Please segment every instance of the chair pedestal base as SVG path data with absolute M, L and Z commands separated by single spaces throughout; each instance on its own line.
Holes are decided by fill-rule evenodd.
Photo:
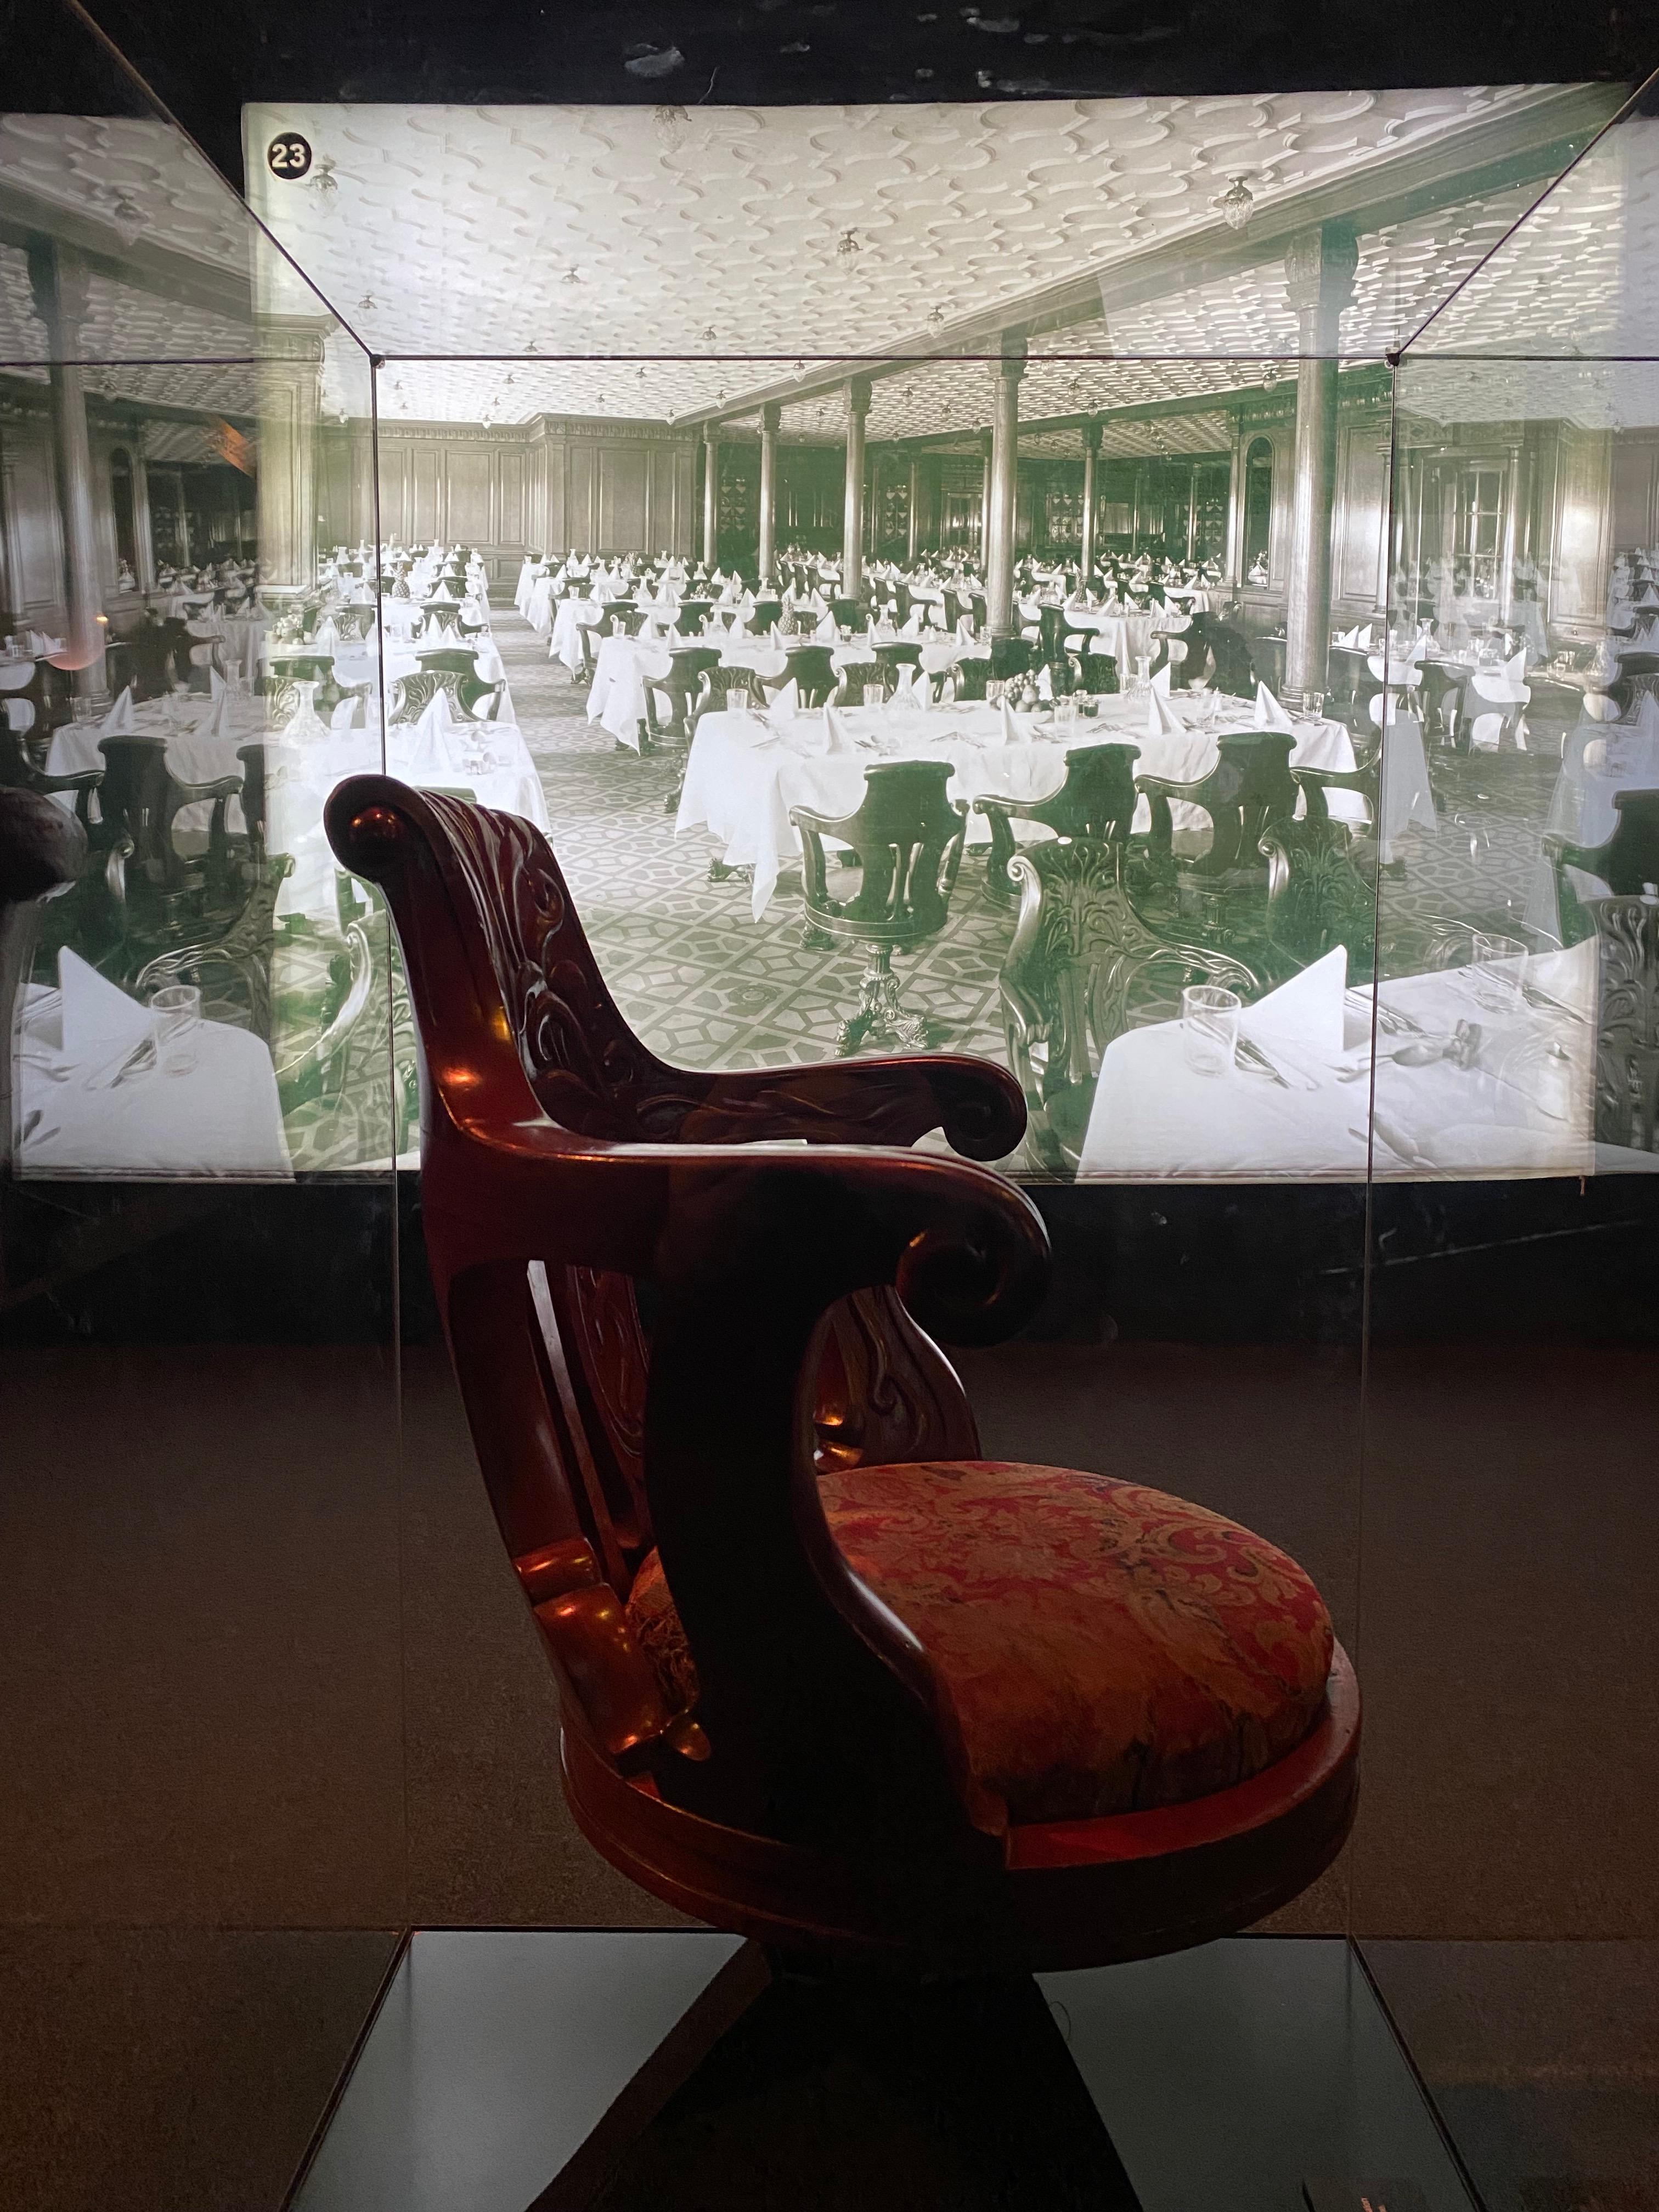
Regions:
M 931 1040 L 926 1018 L 902 1011 L 899 981 L 891 970 L 891 948 L 882 945 L 872 949 L 869 964 L 862 979 L 858 1006 L 839 1029 L 836 1048 L 842 1054 L 849 1054 L 867 1041 L 891 1042 L 913 1048 L 924 1048 Z
M 1468 2191 L 1358 1959 L 1341 1938 L 1242 1937 L 1157 1960 L 1059 1973 L 927 1980 L 867 1972 L 801 1974 L 755 1946 L 704 1931 L 567 1929 L 418 1932 L 392 1971 L 352 2069 L 289 2199 L 295 2212 L 647 2212 L 708 2204 L 726 2212 L 904 2212 L 938 2205 L 958 2212 L 1360 2212 L 1365 2199 L 1419 2212 L 1470 2212 Z

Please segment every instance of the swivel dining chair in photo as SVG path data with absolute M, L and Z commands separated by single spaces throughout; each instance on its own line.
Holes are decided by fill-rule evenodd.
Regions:
M 560 1692 L 562 1779 L 577 1825 L 615 1867 L 675 1908 L 799 1964 L 866 1963 L 905 1981 L 1089 1966 L 1176 1950 L 1247 1926 L 1294 1897 L 1339 1850 L 1356 1805 L 1359 1722 L 1355 1680 L 1315 1586 L 1285 1553 L 1218 1515 L 1160 1492 L 1127 1457 L 1110 1476 L 982 1458 L 970 1407 L 938 1342 L 994 1342 L 1030 1316 L 1047 1277 L 1046 1235 L 1024 1195 L 981 1165 L 1019 1143 L 1025 1115 L 1012 1079 L 983 1061 L 939 1054 L 703 1074 L 665 1066 L 630 1033 L 602 980 L 548 844 L 529 823 L 374 777 L 352 777 L 330 797 L 325 830 L 343 868 L 382 888 L 395 919 L 421 1042 L 422 1216 L 438 1306 L 495 1521 Z M 936 1127 L 964 1158 L 908 1149 Z
M 99 744 L 106 765 L 98 794 L 100 814 L 112 832 L 124 832 L 131 842 L 132 855 L 126 866 L 126 897 L 148 892 L 165 904 L 229 895 L 243 887 L 234 885 L 226 818 L 228 802 L 241 793 L 241 775 L 229 775 L 200 782 L 182 780 L 170 768 L 165 737 L 135 735 L 106 736 Z M 186 807 L 204 804 L 211 808 L 205 854 L 191 855 L 179 845 L 175 834 L 176 817 Z
M 1594 847 L 1582 845 L 1554 832 L 1544 835 L 1541 849 L 1554 875 L 1561 939 L 1566 946 L 1583 941 L 1594 932 L 1590 907 L 1598 896 L 1640 896 L 1650 886 L 1659 885 L 1659 790 L 1627 790 L 1612 794 L 1617 823 L 1607 839 Z M 1609 736 L 1618 726 L 1608 725 Z
M 1017 850 L 1013 823 L 1022 822 L 1042 825 L 1060 838 L 1086 837 L 1103 844 L 1127 846 L 1138 800 L 1133 772 L 1139 749 L 1134 744 L 1109 743 L 1073 749 L 1066 753 L 1064 778 L 1058 789 L 1045 798 L 1032 799 L 1015 794 L 985 793 L 973 799 L 972 811 L 986 817 L 991 837 L 986 864 L 985 896 L 994 904 L 1005 907 L 1016 903 L 1019 894 L 1007 871 Z
M 1074 835 L 1030 846 L 1010 858 L 1006 872 L 1019 909 L 998 987 L 1008 1063 L 1024 1095 L 1029 1117 L 1027 1154 L 1033 1166 L 1070 1181 L 1079 1172 L 1104 1052 L 1133 1024 L 1175 1018 L 1185 985 L 1202 981 L 1230 989 L 1248 1003 L 1262 993 L 1263 976 L 1237 954 L 1147 921 L 1128 893 L 1126 838 Z
M 863 605 L 858 599 L 842 596 L 831 599 L 830 611 L 832 619 L 838 629 L 858 630 L 865 620 Z
M 963 655 L 956 661 L 951 672 L 955 699 L 959 703 L 985 701 L 992 664 L 988 655 Z
M 1261 837 L 1268 826 L 1292 818 L 1298 792 L 1288 763 L 1296 741 L 1291 732 L 1255 731 L 1224 734 L 1217 742 L 1218 762 L 1204 776 L 1183 781 L 1145 775 L 1136 779 L 1136 789 L 1150 801 L 1151 817 L 1147 855 L 1158 874 L 1171 877 L 1183 872 L 1213 884 L 1235 875 L 1266 879 L 1258 849 Z M 1178 862 L 1173 850 L 1171 805 L 1178 803 L 1197 807 L 1209 817 L 1212 833 L 1205 849 Z
M 1085 694 L 1091 696 L 1108 696 L 1118 694 L 1120 688 L 1118 665 L 1115 655 L 1097 651 L 1086 651 L 1079 657 L 1079 689 Z
M 780 683 L 795 682 L 801 708 L 817 708 L 834 697 L 842 678 L 834 663 L 830 647 L 810 643 L 792 646 L 786 653 L 786 666 Z
M 946 795 L 952 770 L 947 762 L 900 761 L 866 769 L 864 801 L 854 813 L 835 818 L 801 806 L 791 809 L 790 823 L 801 832 L 805 945 L 823 947 L 849 941 L 866 947 L 867 961 L 856 1008 L 840 1027 L 837 1049 L 847 1054 L 873 1036 L 917 1047 L 927 1041 L 925 1021 L 902 1011 L 899 985 L 891 967 L 894 952 L 915 950 L 944 930 L 960 860 L 966 812 Z M 834 897 L 828 890 L 823 839 L 842 846 L 861 873 L 858 890 L 847 899 Z

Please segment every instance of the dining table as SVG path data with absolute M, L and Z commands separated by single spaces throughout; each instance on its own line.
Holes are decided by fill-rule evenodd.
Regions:
M 1340 946 L 1239 1013 L 1240 1051 L 1213 1073 L 1194 1065 L 1179 1018 L 1129 1029 L 1103 1051 L 1079 1168 L 1079 1180 L 1173 1179 L 1219 1182 L 1421 1180 L 1574 1176 L 1616 1167 L 1651 1172 L 1659 1157 L 1597 1146 L 1593 1133 L 1597 973 L 1594 943 L 1530 959 L 1519 990 L 1478 967 L 1453 967 L 1382 980 L 1374 993 L 1369 975 L 1351 982 Z
M 22 994 L 15 1042 L 19 1146 L 16 1166 L 23 1177 L 291 1179 L 292 1174 L 271 1052 L 260 1035 L 231 1024 L 203 1018 L 187 1040 L 192 1065 L 175 1069 L 161 1065 L 154 1048 L 154 1016 L 66 948 L 58 956 L 58 983 L 32 982 Z M 88 1005 L 101 1020 L 84 1021 Z
M 640 725 L 646 716 L 646 694 L 651 684 L 670 675 L 675 652 L 718 648 L 722 668 L 751 671 L 765 684 L 784 683 L 789 650 L 827 643 L 835 670 L 865 665 L 875 672 L 879 646 L 915 644 L 920 649 L 919 665 L 931 677 L 948 676 L 966 659 L 989 659 L 989 644 L 940 633 L 875 629 L 848 638 L 793 637 L 779 641 L 769 632 L 754 636 L 734 630 L 673 640 L 611 635 L 600 640 L 586 714 L 623 744 L 638 750 Z
M 795 805 L 842 817 L 854 811 L 862 796 L 864 769 L 885 759 L 947 760 L 951 766 L 951 798 L 962 802 L 992 793 L 1037 801 L 1054 794 L 1065 780 L 1067 751 L 1102 743 L 1128 743 L 1137 748 L 1136 773 L 1188 782 L 1202 776 L 1217 763 L 1218 735 L 1255 726 L 1243 703 L 1210 695 L 1195 700 L 1182 694 L 1155 717 L 1164 725 L 1154 732 L 1146 698 L 1119 695 L 1099 700 L 1096 714 L 1066 720 L 1054 708 L 1026 714 L 981 702 L 926 708 L 906 700 L 835 711 L 834 722 L 846 749 L 833 751 L 834 732 L 825 712 L 716 710 L 701 717 L 690 749 L 676 823 L 678 835 L 702 828 L 714 839 L 727 867 L 752 867 L 751 913 L 758 922 L 775 895 L 781 872 L 798 858 L 799 839 L 788 817 Z M 1311 717 L 1293 725 L 1292 762 L 1342 770 L 1354 766 L 1351 739 L 1340 724 Z M 1203 810 L 1177 802 L 1170 809 L 1176 830 L 1208 827 Z M 969 842 L 989 838 L 984 818 L 969 813 Z M 1150 824 L 1150 807 L 1142 799 L 1133 827 L 1143 832 Z M 1358 793 L 1333 793 L 1333 815 L 1346 802 L 1362 805 Z

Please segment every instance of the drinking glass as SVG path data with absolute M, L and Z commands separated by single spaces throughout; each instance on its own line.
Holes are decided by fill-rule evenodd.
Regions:
M 1237 994 L 1218 986 L 1188 986 L 1182 990 L 1181 1022 L 1184 1056 L 1188 1068 L 1203 1076 L 1224 1075 L 1233 1067 L 1237 1044 L 1241 1000 Z
M 1475 933 L 1474 939 L 1474 988 L 1481 1003 L 1497 1012 L 1516 1012 L 1524 1006 L 1523 989 L 1528 953 L 1524 944 L 1510 937 Z
M 878 683 L 872 684 L 866 683 L 862 688 L 863 704 L 866 707 L 878 708 L 884 703 L 885 696 L 884 686 Z
M 725 695 L 726 711 L 732 714 L 741 714 L 747 710 L 750 703 L 750 694 L 745 687 L 726 689 Z
M 201 1018 L 201 994 L 198 987 L 180 984 L 165 986 L 155 993 L 149 1004 L 154 1018 L 157 1065 L 167 1075 L 186 1074 L 197 1066 L 199 1055 Z
M 1056 731 L 1060 733 L 1068 733 L 1075 727 L 1079 703 L 1074 696 L 1066 696 L 1056 699 L 1054 704 L 1054 716 Z

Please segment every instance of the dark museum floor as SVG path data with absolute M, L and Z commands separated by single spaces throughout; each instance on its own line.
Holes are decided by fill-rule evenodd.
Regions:
M 495 1539 L 441 1354 L 408 1350 L 401 1436 L 385 1352 L 337 1346 L 15 1350 L 7 1354 L 0 1737 L 9 1747 L 0 1820 L 0 2201 L 12 2212 L 207 2212 L 276 2206 L 405 1925 L 659 1924 L 672 1917 L 603 1865 L 573 1831 L 557 1789 L 554 1692 Z M 1358 1510 L 1356 1362 L 1341 1350 L 1022 1344 L 964 1362 L 988 1452 L 1144 1474 L 1279 1538 L 1317 1574 L 1358 1657 L 1368 1700 L 1364 1808 L 1345 1859 L 1281 1923 L 1307 1932 L 1352 1928 L 1492 2207 L 1659 2205 L 1651 2110 L 1659 2083 L 1659 1915 L 1646 1809 L 1659 1749 L 1650 1637 L 1659 1500 L 1650 1480 L 1651 1355 L 1451 1348 L 1377 1351 L 1369 1376 L 1364 1516 Z M 114 1423 L 66 1419 L 74 1405 L 119 1409 Z

